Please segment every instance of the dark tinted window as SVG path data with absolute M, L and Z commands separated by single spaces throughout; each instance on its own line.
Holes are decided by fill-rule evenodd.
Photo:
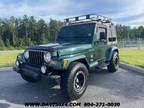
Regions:
M 94 33 L 95 23 L 92 23 L 88 24 L 82 24 L 78 25 L 66 26 L 62 28 L 61 29 L 59 33 L 57 41 L 84 41 L 88 42 L 92 41 L 92 40 Z
M 99 27 L 98 30 L 98 40 L 106 40 L 107 37 L 106 32 L 106 28 Z

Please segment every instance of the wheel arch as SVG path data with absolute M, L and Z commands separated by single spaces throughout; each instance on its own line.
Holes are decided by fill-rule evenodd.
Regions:
M 84 64 L 87 68 L 89 71 L 89 65 L 86 59 L 85 58 L 81 58 L 81 59 L 76 60 L 71 63 L 75 62 L 79 62 Z
M 113 53 L 114 52 L 120 53 L 119 52 L 118 47 L 111 47 L 107 49 L 105 53 L 106 61 L 107 62 L 108 62 L 112 59 Z
M 69 65 L 74 62 L 80 62 L 84 64 L 87 68 L 89 70 L 90 67 L 89 66 L 88 60 L 87 60 L 85 55 L 80 55 L 82 56 L 75 56 L 77 57 L 67 59 L 69 63 Z M 68 65 L 67 69 L 69 67 Z

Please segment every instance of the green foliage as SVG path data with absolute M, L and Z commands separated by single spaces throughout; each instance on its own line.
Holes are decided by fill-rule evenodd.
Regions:
M 1 38 L 0 40 L 0 47 L 4 47 L 4 44 Z
M 24 48 L 28 46 L 37 45 L 47 43 L 51 42 L 49 41 L 54 41 L 56 38 L 56 34 L 58 30 L 59 30 L 62 25 L 62 22 L 56 20 L 52 20 L 52 18 L 49 23 L 45 22 L 43 19 L 37 20 L 32 16 L 28 17 L 27 15 L 24 15 L 23 18 L 17 18 L 13 17 L 13 16 L 8 19 L 0 19 L 0 50 L 6 49 L 10 48 L 9 49 L 17 48 L 19 49 Z
M 50 31 L 49 29 L 50 33 L 50 41 L 54 42 L 56 40 L 57 36 L 57 34 L 60 28 L 63 24 L 62 22 L 51 19 L 50 20 L 49 27 Z
M 140 26 L 136 28 L 137 27 L 132 28 L 129 26 L 121 25 L 117 25 L 116 27 L 118 38 L 118 40 L 133 40 L 140 39 L 144 39 L 144 27 L 142 26 Z

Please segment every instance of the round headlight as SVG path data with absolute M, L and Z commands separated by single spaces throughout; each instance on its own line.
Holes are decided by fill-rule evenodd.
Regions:
M 29 51 L 25 51 L 24 54 L 24 56 L 27 60 L 29 57 Z
M 51 54 L 49 52 L 44 54 L 44 58 L 45 62 L 50 62 L 51 58 Z

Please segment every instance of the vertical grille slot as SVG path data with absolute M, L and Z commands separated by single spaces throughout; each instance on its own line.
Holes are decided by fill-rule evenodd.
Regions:
M 44 52 L 40 51 L 29 51 L 29 63 L 33 65 L 40 65 L 40 66 L 44 64 Z

